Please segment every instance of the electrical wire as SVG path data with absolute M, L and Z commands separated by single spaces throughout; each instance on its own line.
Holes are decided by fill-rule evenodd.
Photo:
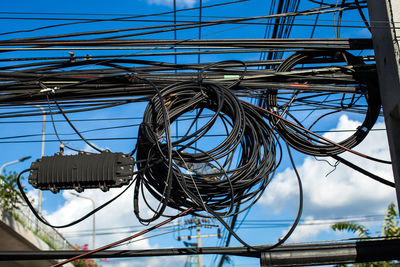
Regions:
M 109 21 L 123 21 L 140 18 L 151 17 L 166 15 L 173 13 L 193 10 L 200 9 L 196 7 L 194 8 L 190 8 L 175 10 L 172 12 L 165 12 L 152 14 L 132 16 L 131 15 L 118 18 L 106 19 L 92 19 L 88 20 L 69 23 L 65 23 L 56 25 L 51 25 L 32 29 L 1 33 L 0 32 L 0 36 L 5 35 L 20 33 L 24 33 L 37 31 L 46 29 L 51 28 L 81 24 L 85 23 L 93 23 Z M 208 5 L 201 8 L 208 8 L 233 4 L 249 1 L 250 0 L 239 0 L 233 1 Z M 49 14 L 50 13 L 30 13 L 28 14 L 34 14 L 38 15 Z M 51 13 L 50 14 L 69 14 L 67 13 Z M 10 14 L 5 12 L 1 14 Z M 27 14 L 26 12 L 22 14 Z M 14 12 L 11 13 L 15 14 Z M 17 13 L 20 14 L 22 13 Z
M 364 139 L 377 120 L 381 107 L 378 89 L 374 87 L 372 81 L 366 81 L 368 82 L 366 86 L 361 88 L 366 88 L 368 96 L 367 100 L 368 104 L 368 109 L 364 121 L 361 126 L 357 129 L 353 135 L 342 141 L 333 143 L 323 143 L 309 136 L 308 133 L 300 133 L 299 128 L 294 128 L 280 119 L 282 116 L 279 110 L 283 108 L 277 104 L 277 90 L 269 90 L 267 97 L 267 109 L 279 116 L 275 116 L 271 117 L 272 123 L 281 136 L 290 146 L 303 153 L 316 156 L 325 156 L 336 155 L 354 147 Z M 362 62 L 356 62 L 359 60 L 348 53 L 327 51 L 308 51 L 304 52 L 299 52 L 292 55 L 278 67 L 277 72 L 290 70 L 295 66 L 302 63 L 307 59 L 321 57 L 338 57 L 343 59 L 347 64 L 352 63 L 362 64 Z
M 51 266 L 54 267 L 61 266 L 65 264 L 74 260 L 76 260 L 83 257 L 88 256 L 97 252 L 103 251 L 107 249 L 111 248 L 121 243 L 128 241 L 151 231 L 158 228 L 159 227 L 170 222 L 175 219 L 185 215 L 189 213 L 192 209 L 193 208 L 190 208 L 186 210 L 181 212 L 173 217 L 172 217 L 168 219 L 141 232 L 128 237 L 112 243 L 102 247 L 86 252 L 82 254 L 69 259 L 56 264 Z
M 27 106 L 33 103 L 47 103 L 57 140 L 64 144 L 57 131 L 53 114 L 61 114 L 80 139 L 99 152 L 103 152 L 89 141 L 96 140 L 115 140 L 138 139 L 129 155 L 136 158 L 136 178 L 121 193 L 81 218 L 69 224 L 51 227 L 62 228 L 78 223 L 115 200 L 134 184 L 133 209 L 138 221 L 145 225 L 164 217 L 169 219 L 140 233 L 121 240 L 56 265 L 61 265 L 74 259 L 116 246 L 188 213 L 198 216 L 216 218 L 226 229 L 226 247 L 233 236 L 250 251 L 264 251 L 277 247 L 286 241 L 300 222 L 303 206 L 303 192 L 301 180 L 292 157 L 291 148 L 306 154 L 321 157 L 330 156 L 350 167 L 380 182 L 393 187 L 393 183 L 375 175 L 337 155 L 347 151 L 359 156 L 382 163 L 392 163 L 362 154 L 353 150 L 365 138 L 380 115 L 381 105 L 377 88 L 375 64 L 365 64 L 363 57 L 356 57 L 346 50 L 372 49 L 371 39 L 351 39 L 287 40 L 298 16 L 316 15 L 312 31 L 313 36 L 321 14 L 337 13 L 336 33 L 339 38 L 345 12 L 352 10 L 358 11 L 366 27 L 370 28 L 362 11 L 366 4 L 365 0 L 344 1 L 337 5 L 315 0 L 309 0 L 320 7 L 299 11 L 299 0 L 274 0 L 267 16 L 203 20 L 202 8 L 244 2 L 244 0 L 211 5 L 181 10 L 176 10 L 175 1 L 173 11 L 154 14 L 104 19 L 84 19 L 26 30 L 3 33 L 14 34 L 85 23 L 123 21 L 173 14 L 173 24 L 167 20 L 165 24 L 149 26 L 63 33 L 0 41 L 0 52 L 59 50 L 107 50 L 105 54 L 59 57 L 2 58 L 3 62 L 26 62 L 0 66 L 0 107 L 5 109 L 0 118 L 40 115 Z M 280 138 L 284 143 L 299 186 L 299 206 L 297 215 L 288 232 L 273 245 L 253 246 L 244 241 L 235 231 L 235 225 L 239 214 L 250 209 L 268 188 L 282 159 Z M 66 114 L 99 109 L 140 102 L 148 102 L 136 136 L 124 137 L 86 138 L 81 134 L 89 131 L 115 129 L 129 126 L 105 127 L 80 132 Z M 347 139 L 337 142 L 321 136 L 312 127 L 327 117 L 349 111 L 364 116 L 364 121 Z M 271 39 L 201 39 L 203 28 L 233 24 L 223 31 L 251 25 L 267 25 L 264 36 L 271 35 Z M 200 63 L 200 54 L 239 53 L 261 53 L 260 60 L 246 61 L 230 60 L 213 63 Z M 198 20 L 177 20 L 176 12 L 199 9 Z M 46 225 L 51 225 L 34 210 L 21 185 L 20 178 L 27 169 L 18 176 L 18 187 L 24 199 L 37 218 Z M 165 56 L 174 55 L 174 63 L 133 59 L 138 56 Z M 177 32 L 190 29 L 198 29 L 198 40 L 189 39 L 177 40 Z M 150 36 L 173 31 L 175 40 L 133 39 L 141 36 Z M 177 64 L 178 55 L 197 55 L 198 64 Z M 107 53 L 115 49 L 136 51 L 128 54 L 112 55 Z M 53 112 L 49 97 L 50 90 L 58 99 L 53 101 L 59 111 Z M 219 138 L 215 147 L 207 142 L 208 137 Z M 143 204 L 151 213 L 150 217 L 143 217 Z M 302 124 L 312 119 L 312 115 L 317 116 L 308 128 Z M 167 208 L 179 211 L 178 215 L 167 214 Z M 259 106 L 247 102 L 248 99 L 257 99 Z M 299 116 L 305 111 L 312 111 L 302 120 Z M 282 60 L 283 55 L 293 52 L 292 56 Z M 16 111 L 7 111 L 11 107 L 16 107 Z M 177 126 L 174 136 L 172 125 Z M 17 138 L 34 136 L 26 135 Z
M 26 169 L 19 174 L 17 178 L 17 185 L 22 197 L 35 217 L 42 223 L 53 228 L 64 228 L 72 226 L 81 222 L 97 212 L 113 202 L 126 192 L 132 185 L 135 181 L 135 179 L 133 179 L 131 183 L 120 193 L 95 209 L 91 211 L 82 217 L 71 222 L 63 225 L 53 225 L 50 223 L 36 211 L 31 202 L 27 196 L 21 183 L 21 178 L 22 174 L 32 171 L 30 169 Z
M 172 166 L 173 182 L 171 191 L 175 193 L 166 201 L 170 207 L 177 209 L 184 207 L 194 207 L 194 214 L 205 209 L 201 199 L 205 199 L 208 207 L 216 211 L 221 210 L 226 210 L 219 215 L 224 216 L 231 212 L 235 202 L 246 202 L 263 192 L 269 181 L 268 175 L 275 170 L 275 147 L 271 131 L 259 115 L 247 105 L 241 105 L 236 98 L 227 88 L 203 82 L 199 83 L 180 83 L 164 88 L 161 92 L 163 100 L 162 104 L 156 97 L 147 108 L 144 113 L 143 123 L 139 130 L 138 149 L 136 156 L 137 160 L 144 159 L 151 161 L 164 159 L 138 176 L 135 192 L 136 197 L 143 185 L 157 200 L 163 200 L 165 187 L 164 181 L 169 169 L 165 146 L 160 140 L 166 130 L 161 121 L 160 110 L 166 101 L 171 123 L 181 115 L 196 110 L 208 109 L 216 113 L 199 129 L 192 133 L 188 133 L 178 140 L 172 143 L 173 162 Z M 206 151 L 196 149 L 191 145 L 199 141 L 214 126 L 219 118 L 229 124 L 226 139 L 213 149 Z M 238 146 L 242 147 L 242 154 L 236 169 L 223 170 L 224 166 L 230 166 L 232 155 Z M 215 170 L 204 174 L 196 172 L 196 163 L 215 165 Z M 139 209 L 139 198 L 135 197 L 135 212 L 138 217 Z M 147 163 L 139 163 L 136 168 L 143 169 Z M 248 190 L 254 186 L 259 188 L 254 193 Z M 191 153 L 187 150 L 195 150 L 195 153 Z M 195 174 L 189 174 L 194 170 Z

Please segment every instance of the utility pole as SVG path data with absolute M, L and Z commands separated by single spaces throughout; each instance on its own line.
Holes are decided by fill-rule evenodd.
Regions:
M 376 65 L 378 76 L 381 98 L 386 127 L 396 189 L 399 210 L 400 208 L 400 68 L 399 64 L 400 58 L 400 49 L 399 45 L 400 29 L 395 25 L 400 23 L 400 1 L 396 0 L 367 0 L 370 22 L 370 26 L 375 54 Z
M 197 247 L 200 248 L 202 247 L 201 240 L 201 233 L 199 220 L 197 218 L 196 222 L 197 242 Z M 203 266 L 202 261 L 202 255 L 198 255 L 198 266 L 201 267 Z
M 201 240 L 202 238 L 213 237 L 218 236 L 216 237 L 221 238 L 221 234 L 220 229 L 219 227 L 218 230 L 217 234 L 201 235 L 201 227 L 205 227 L 209 228 L 213 227 L 217 227 L 219 226 L 210 224 L 210 220 L 202 218 L 203 219 L 195 218 L 191 219 L 185 220 L 185 224 L 195 224 L 196 231 L 196 235 L 192 236 L 179 236 L 177 237 L 178 241 L 185 239 L 191 240 L 192 238 L 196 238 L 197 240 L 197 246 L 195 245 L 197 248 L 201 248 L 202 244 Z M 200 255 L 197 255 L 198 259 L 198 267 L 203 267 L 203 263 L 202 254 L 198 254 Z
M 41 152 L 41 159 L 44 155 L 45 138 L 46 122 L 46 112 L 42 106 L 38 105 L 33 105 L 36 107 L 41 109 L 43 115 L 42 118 L 42 133 Z M 42 190 L 39 190 L 38 205 L 38 211 L 40 215 L 42 211 L 42 204 L 43 194 Z

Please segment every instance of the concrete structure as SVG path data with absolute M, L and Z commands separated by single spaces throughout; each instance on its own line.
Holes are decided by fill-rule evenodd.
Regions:
M 25 226 L 8 213 L 0 210 L 0 251 L 31 251 L 48 250 L 52 250 L 52 248 Z M 46 260 L 44 261 L 0 261 L 0 267 L 22 267 L 26 266 L 28 267 L 51 266 L 57 262 L 53 260 Z M 73 266 L 71 263 L 64 266 Z M 60 249 L 66 249 L 64 247 Z

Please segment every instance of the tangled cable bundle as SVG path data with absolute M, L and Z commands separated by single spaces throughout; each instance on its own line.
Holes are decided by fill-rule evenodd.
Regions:
M 199 216 L 226 216 L 233 215 L 234 206 L 247 203 L 246 207 L 241 206 L 241 212 L 254 204 L 268 185 L 277 166 L 275 137 L 271 129 L 261 116 L 251 105 L 241 101 L 226 87 L 216 84 L 204 82 L 184 82 L 171 85 L 161 90 L 159 94 L 152 98 L 144 113 L 143 122 L 139 130 L 136 158 L 137 162 L 137 168 L 144 171 L 138 174 L 135 187 L 134 208 L 135 213 L 141 222 L 150 222 L 160 217 L 167 206 L 179 210 L 194 207 L 194 213 Z M 170 124 L 185 114 L 196 111 L 197 114 L 185 134 L 173 142 L 170 138 Z M 203 142 L 211 132 L 221 128 L 225 130 L 224 139 L 213 147 L 208 149 L 210 142 Z M 154 214 L 152 218 L 142 218 L 139 213 L 139 205 L 140 193 Z M 145 200 L 144 189 L 160 202 L 159 206 L 156 210 Z M 192 130 L 193 126 L 203 113 L 212 114 L 207 117 L 207 122 L 200 125 L 198 129 Z M 204 149 L 202 144 L 207 144 Z
M 354 78 L 357 84 L 358 92 L 354 92 L 350 105 L 345 106 L 342 102 L 337 109 L 322 116 L 313 123 L 310 128 L 320 119 L 325 116 L 348 109 L 360 98 L 364 96 L 368 105 L 368 108 L 362 125 L 358 127 L 351 136 L 337 143 L 327 142 L 309 135 L 305 130 L 291 124 L 286 121 L 279 118 L 285 114 L 292 118 L 298 126 L 302 124 L 287 110 L 291 103 L 281 106 L 279 105 L 277 99 L 277 90 L 269 90 L 267 98 L 267 106 L 270 111 L 277 115 L 270 118 L 280 136 L 292 147 L 303 153 L 316 156 L 330 156 L 339 154 L 358 145 L 366 136 L 375 123 L 379 115 L 381 105 L 378 88 L 376 86 L 373 77 L 366 77 L 355 72 L 354 68 L 360 67 L 364 64 L 360 59 L 345 51 L 338 51 L 324 50 L 316 51 L 305 51 L 297 52 L 289 57 L 278 67 L 277 72 L 286 72 L 292 70 L 295 66 L 309 62 L 317 58 L 322 58 L 336 62 L 346 63 L 346 65 L 337 65 L 345 73 L 350 73 L 350 77 Z M 337 79 L 332 81 L 328 77 L 324 77 L 324 82 L 328 83 L 333 82 L 338 83 Z M 295 97 L 300 91 L 294 93 L 293 102 L 296 101 Z M 342 80 L 343 85 L 348 81 Z M 354 65 L 351 69 L 347 65 Z M 354 96 L 359 93 L 358 99 Z M 346 97 L 343 95 L 342 100 Z
M 279 1 L 278 5 L 272 3 L 268 15 L 253 14 L 249 17 L 209 18 L 202 16 L 202 9 L 239 3 L 243 0 L 225 2 L 153 14 L 132 15 L 100 14 L 80 14 L 65 21 L 65 13 L 31 13 L 29 19 L 21 13 L 4 12 L 3 20 L 25 19 L 43 21 L 58 21 L 55 25 L 42 24 L 35 28 L 0 32 L 2 54 L 13 53 L 0 58 L 0 119 L 4 118 L 6 123 L 32 123 L 17 117 L 50 115 L 56 139 L 47 138 L 46 142 L 60 142 L 61 155 L 65 148 L 82 153 L 77 146 L 69 146 L 70 142 L 81 141 L 102 154 L 104 145 L 91 143 L 116 141 L 137 140 L 134 150 L 124 155 L 137 165 L 134 171 L 129 164 L 131 183 L 119 194 L 73 222 L 62 225 L 52 225 L 36 211 L 26 194 L 21 183 L 22 174 L 33 170 L 27 169 L 18 175 L 17 184 L 22 196 L 33 213 L 42 223 L 57 228 L 65 228 L 77 224 L 116 200 L 125 192 L 134 188 L 133 207 L 135 215 L 142 224 L 148 224 L 157 220 L 162 216 L 169 218 L 129 237 L 75 257 L 67 261 L 118 246 L 186 214 L 215 218 L 229 233 L 224 240 L 227 248 L 232 236 L 245 247 L 242 251 L 254 256 L 283 244 L 299 224 L 303 209 L 303 190 L 301 178 L 294 161 L 291 148 L 308 155 L 331 158 L 383 184 L 394 187 L 394 183 L 367 171 L 339 155 L 346 151 L 367 159 L 387 164 L 392 162 L 365 155 L 352 149 L 363 141 L 377 120 L 381 106 L 376 74 L 375 57 L 369 52 L 374 48 L 370 39 L 341 38 L 341 28 L 351 28 L 344 15 L 348 10 L 350 19 L 358 12 L 367 29 L 372 30 L 362 8 L 368 7 L 365 0 L 346 2 L 312 0 L 308 10 L 300 10 L 299 0 Z M 273 245 L 254 246 L 241 239 L 236 232 L 247 216 L 239 213 L 250 209 L 263 194 L 273 177 L 282 159 L 286 154 L 298 186 L 298 207 L 297 214 L 287 232 Z M 341 114 L 359 113 L 350 119 L 364 120 L 357 129 L 331 129 L 334 122 L 325 123 L 327 118 L 337 119 Z M 130 105 L 138 109 L 137 103 L 147 103 L 142 122 L 136 122 L 140 117 L 116 116 L 118 106 Z M 103 118 L 83 118 L 69 119 L 67 114 L 97 110 L 116 107 Z M 39 134 L 0 136 L 0 143 L 34 143 Z M 245 27 L 265 27 L 263 39 L 240 39 Z M 114 124 L 100 127 L 75 127 L 72 121 L 96 121 L 108 120 Z M 295 28 L 311 27 L 310 38 L 290 39 L 290 33 Z M 350 132 L 350 136 L 339 141 L 320 136 L 318 132 Z M 319 28 L 333 26 L 336 38 L 315 38 Z M 56 113 L 62 116 L 74 132 L 69 133 L 56 125 Z M 190 12 L 199 9 L 199 19 L 189 14 L 185 20 L 176 20 L 177 12 Z M 99 23 L 105 28 L 75 31 L 77 25 L 85 25 Z M 238 32 L 235 39 L 219 39 L 221 30 L 214 27 L 223 27 L 222 32 Z M 219 265 L 223 265 L 226 255 L 241 255 L 237 249 L 225 250 L 217 250 L 224 254 Z M 118 136 L 97 138 L 95 132 L 118 131 Z M 123 136 L 122 128 L 127 129 L 139 127 L 137 134 Z M 73 182 L 63 188 L 76 188 L 74 183 L 88 178 L 67 177 Z M 232 59 L 213 63 L 208 60 L 225 55 Z M 121 28 L 122 22 L 139 22 L 138 26 Z M 331 19 L 333 13 L 334 24 L 318 24 L 320 19 Z M 312 16 L 316 21 L 305 19 L 295 23 L 296 16 Z M 175 39 L 160 39 L 158 35 L 166 36 L 174 32 Z M 163 17 L 174 14 L 173 24 Z M 183 40 L 176 38 L 179 31 L 185 32 Z M 357 57 L 346 51 L 362 51 Z M 53 31 L 59 27 L 63 28 L 62 34 Z M 171 249 L 175 253 L 181 254 L 182 249 Z M 207 34 L 202 34 L 202 27 L 207 27 Z M 282 151 L 281 144 L 286 147 L 287 152 Z M 198 36 L 191 35 L 197 28 Z M 99 168 L 93 165 L 88 170 Z M 260 52 L 259 60 L 254 56 Z

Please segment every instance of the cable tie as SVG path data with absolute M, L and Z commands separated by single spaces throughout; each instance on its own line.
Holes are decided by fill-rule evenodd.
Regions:
M 201 95 L 206 98 L 208 98 L 208 97 L 207 93 L 203 90 L 203 87 L 201 87 L 200 90 Z
M 46 93 L 50 92 L 55 93 L 55 90 L 51 88 L 45 88 L 47 89 L 42 89 L 41 88 L 40 93 Z
M 70 54 L 70 63 L 75 63 L 76 61 L 75 55 L 73 51 L 69 51 L 68 53 Z
M 59 147 L 60 151 L 59 153 L 62 155 L 64 154 L 65 143 L 62 142 L 60 145 L 60 149 Z
M 58 88 L 60 87 L 48 88 L 47 87 L 42 89 L 38 92 L 40 93 L 44 93 L 46 94 L 50 93 L 55 94 L 56 90 L 60 89 Z
M 90 60 L 92 60 L 92 56 L 90 54 L 86 54 L 85 58 L 84 59 L 85 61 Z

